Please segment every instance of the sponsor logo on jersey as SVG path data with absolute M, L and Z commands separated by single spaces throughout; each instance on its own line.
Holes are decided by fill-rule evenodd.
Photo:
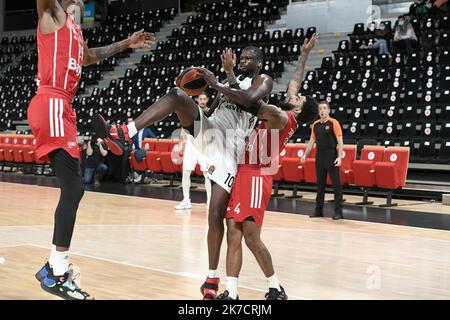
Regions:
M 72 141 L 71 141 L 67 142 L 68 149 L 69 148 L 73 148 L 77 147 L 77 143 Z

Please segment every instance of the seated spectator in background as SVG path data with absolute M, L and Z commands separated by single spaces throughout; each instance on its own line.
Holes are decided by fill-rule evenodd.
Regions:
M 416 35 L 413 26 L 410 21 L 409 17 L 405 16 L 400 16 L 397 22 L 395 27 L 395 31 L 393 41 L 393 46 L 399 49 L 405 49 L 409 53 L 413 51 L 413 48 L 418 48 L 418 43 Z
M 147 138 L 157 138 L 155 134 L 148 128 L 145 128 L 140 130 L 139 129 L 138 134 L 136 134 L 132 139 L 135 151 L 136 149 L 135 155 L 136 161 L 140 163 L 148 150 L 148 145 L 144 146 L 143 145 L 143 140 Z M 128 118 L 128 123 L 129 123 L 133 122 L 133 118 Z
M 388 29 L 382 21 L 379 25 L 379 28 L 376 28 L 374 22 L 372 22 L 369 26 L 367 32 L 369 36 L 373 39 L 373 43 L 368 45 L 368 48 L 371 48 L 378 49 L 380 55 L 385 54 L 391 56 L 390 51 L 389 53 L 387 41 L 389 37 L 389 33 L 390 33 Z
M 144 139 L 149 138 L 157 138 L 155 134 L 148 128 L 141 129 L 132 139 L 133 145 L 135 151 L 134 155 L 136 162 L 141 163 L 145 157 L 147 152 L 149 149 L 149 145 L 143 143 Z M 129 177 L 130 181 L 132 178 L 134 182 L 138 183 L 142 181 L 142 175 L 138 174 L 137 172 L 133 171 L 132 176 Z M 128 118 L 128 123 L 134 122 L 132 117 Z
M 92 184 L 94 176 L 96 173 L 99 181 L 103 181 L 108 171 L 108 167 L 105 162 L 105 158 L 108 153 L 107 148 L 102 139 L 98 138 L 98 139 L 93 138 L 93 141 L 88 141 L 87 146 L 85 162 L 84 177 L 84 184 Z

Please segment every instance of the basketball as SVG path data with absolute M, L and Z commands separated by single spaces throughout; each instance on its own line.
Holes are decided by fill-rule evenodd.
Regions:
M 198 68 L 194 67 L 190 67 L 182 71 L 178 77 L 177 76 L 176 85 L 184 91 L 191 96 L 197 96 L 206 90 L 208 86 L 206 82 L 199 73 Z

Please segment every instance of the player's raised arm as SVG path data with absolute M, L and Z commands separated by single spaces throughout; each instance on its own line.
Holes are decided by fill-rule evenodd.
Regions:
M 146 32 L 145 33 L 143 29 L 136 32 L 126 39 L 111 44 L 103 47 L 92 48 L 88 48 L 86 44 L 84 49 L 85 51 L 83 65 L 86 66 L 93 64 L 108 58 L 126 49 L 131 48 L 150 48 L 155 41 L 155 34 L 153 33 Z
M 266 75 L 260 75 L 256 76 L 250 88 L 246 90 L 232 88 L 218 82 L 216 78 L 212 72 L 204 68 L 200 68 L 199 71 L 209 85 L 209 86 L 233 101 L 245 107 L 251 108 L 253 106 L 260 100 L 265 98 L 271 93 L 273 86 L 273 81 L 271 77 Z
M 45 12 L 48 12 L 52 14 L 55 11 L 59 8 L 61 8 L 62 9 L 57 0 L 36 0 L 36 5 L 39 18 L 40 20 L 41 18 Z
M 318 40 L 318 36 L 315 32 L 310 39 L 305 39 L 301 49 L 301 54 L 299 58 L 299 62 L 294 72 L 293 76 L 288 85 L 288 89 L 286 99 L 287 102 L 293 96 L 297 95 L 300 89 L 303 78 L 306 62 L 310 52 L 315 46 Z

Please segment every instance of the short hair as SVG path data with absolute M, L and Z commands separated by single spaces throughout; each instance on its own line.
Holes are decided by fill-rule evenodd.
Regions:
M 322 102 L 321 100 L 318 104 L 318 105 L 323 104 L 327 105 L 328 109 L 332 110 L 331 109 L 329 102 L 328 102 L 324 100 Z
M 255 54 L 256 58 L 257 59 L 263 61 L 264 59 L 264 55 L 263 51 L 259 48 L 254 46 L 248 46 L 244 48 L 243 51 L 251 51 Z
M 317 119 L 318 115 L 318 109 L 319 103 L 312 97 L 308 95 L 306 96 L 306 100 L 303 104 L 302 107 L 302 111 L 297 117 L 297 121 L 298 123 L 307 124 L 312 122 Z
M 199 94 L 198 97 L 203 95 L 206 96 L 206 97 L 209 101 L 209 97 L 207 93 L 205 92 L 203 92 Z

